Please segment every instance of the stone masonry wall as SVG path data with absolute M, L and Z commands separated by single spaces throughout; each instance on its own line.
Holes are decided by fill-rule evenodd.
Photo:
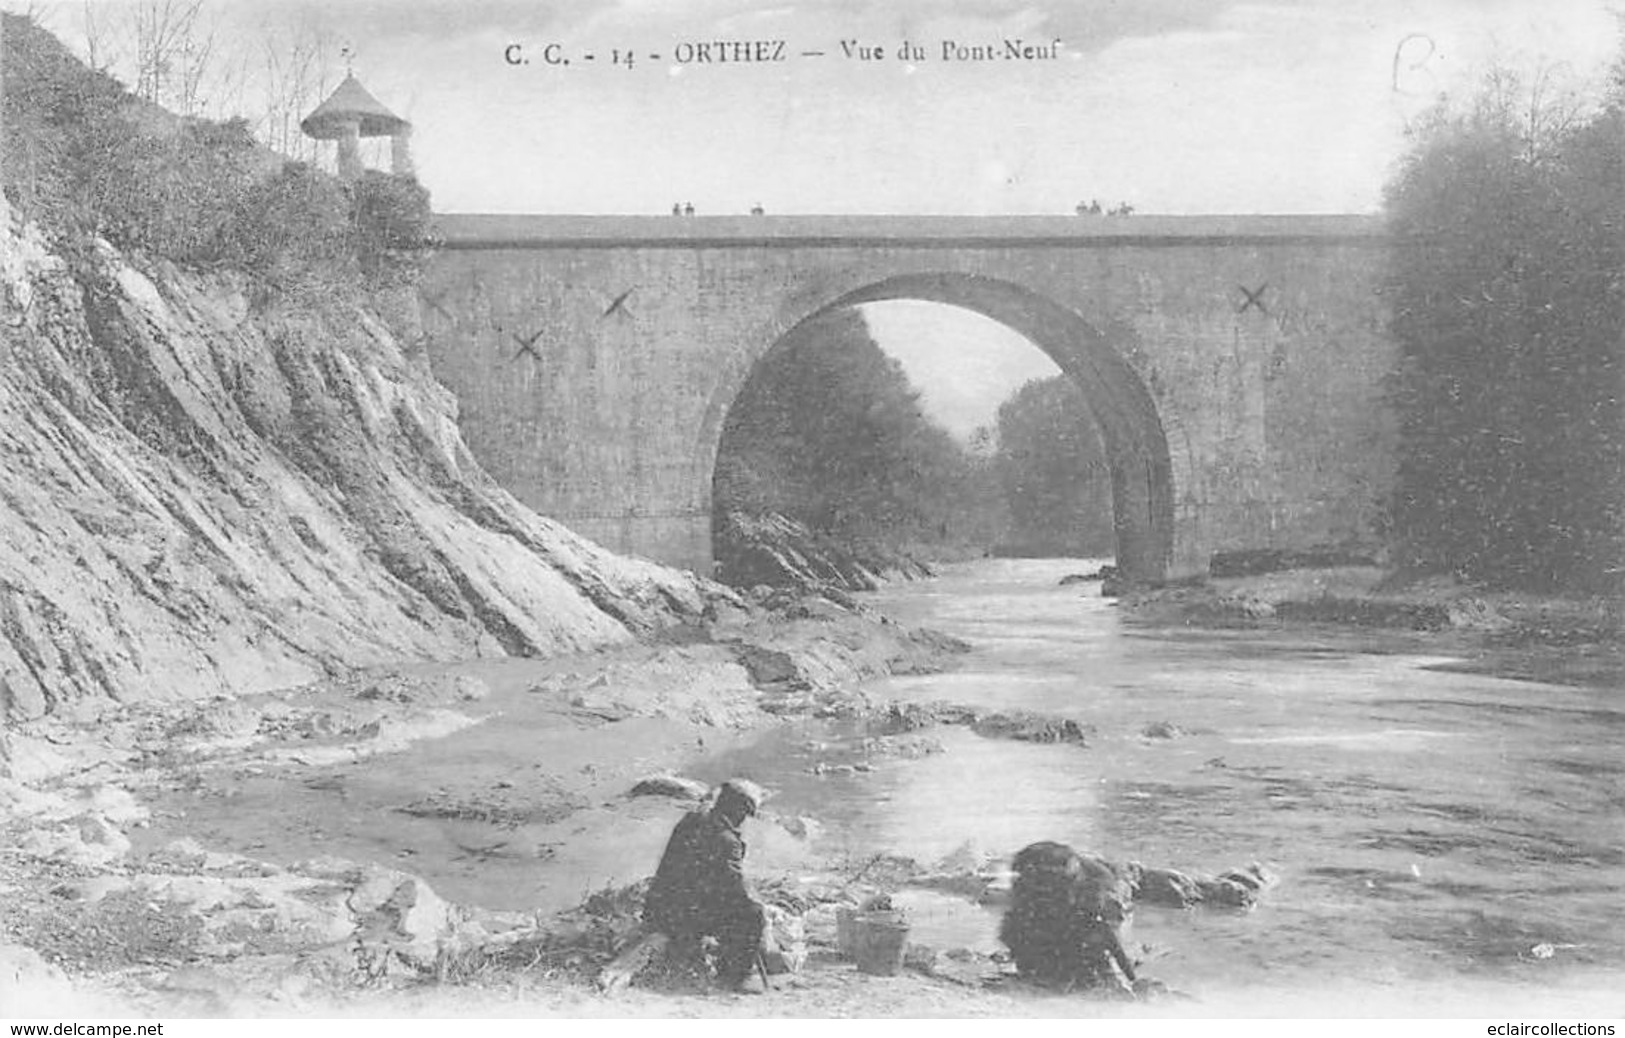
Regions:
M 711 469 L 724 415 L 750 368 L 794 323 L 840 300 L 884 298 L 890 278 L 952 278 L 931 297 L 987 311 L 989 299 L 1017 326 L 1037 299 L 1057 304 L 1095 330 L 1148 394 L 1165 438 L 1173 507 L 1170 575 L 1202 571 L 1212 551 L 1372 542 L 1379 501 L 1392 480 L 1394 423 L 1380 396 L 1395 353 L 1384 335 L 1376 284 L 1384 241 L 1367 223 L 1322 225 L 1276 217 L 1268 233 L 1154 233 L 1174 219 L 1133 217 L 1113 224 L 1148 228 L 1135 236 L 946 235 L 858 241 L 850 236 L 714 234 L 672 239 L 590 234 L 525 238 L 455 227 L 425 286 L 424 317 L 434 372 L 459 397 L 462 431 L 480 463 L 522 501 L 614 549 L 700 569 L 709 567 Z M 1074 373 L 1100 370 L 1102 345 L 1060 335 L 1039 344 Z

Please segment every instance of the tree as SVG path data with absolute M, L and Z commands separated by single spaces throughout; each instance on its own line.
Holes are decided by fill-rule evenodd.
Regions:
M 230 114 L 233 103 L 241 100 L 241 62 L 220 59 L 218 21 L 202 0 L 141 0 L 117 6 L 83 0 L 81 25 L 86 61 L 92 69 L 119 77 L 130 84 L 130 91 L 140 99 L 183 116 Z
M 1415 134 L 1411 150 L 1387 192 L 1387 214 L 1400 245 L 1391 252 L 1386 288 L 1400 361 L 1392 391 L 1402 428 L 1399 478 L 1391 509 L 1396 544 L 1409 564 L 1503 586 L 1600 588 L 1618 585 L 1625 542 L 1625 456 L 1621 426 L 1622 331 L 1625 325 L 1625 170 L 1620 162 L 1625 129 L 1618 104 L 1589 114 L 1542 75 L 1529 84 L 1497 71 L 1465 111 L 1438 109 Z
M 292 158 L 314 162 L 319 154 L 317 142 L 303 135 L 299 121 L 320 103 L 335 81 L 340 48 L 335 38 L 312 18 L 309 11 L 299 11 L 277 20 L 267 19 L 259 27 L 261 73 L 264 87 L 263 110 L 256 131 L 268 147 Z
M 1008 508 L 1010 525 L 1006 548 L 1020 554 L 1110 554 L 1115 548 L 1110 475 L 1101 443 L 1080 388 L 1066 376 L 1059 375 L 1026 383 L 1000 406 L 997 417 L 997 448 L 995 464 Z
M 728 415 L 717 464 L 716 512 L 780 513 L 854 546 L 898 548 L 912 542 L 949 540 L 975 525 L 965 518 L 975 496 L 967 493 L 975 466 L 949 433 L 923 416 L 918 395 L 898 363 L 873 343 L 860 312 L 841 309 L 799 325 L 757 367 Z
M 314 162 L 320 145 L 303 135 L 298 122 L 323 99 L 335 80 L 340 46 L 310 10 L 300 9 L 262 18 L 250 27 L 245 18 L 201 0 L 138 0 L 116 6 L 97 0 L 83 0 L 81 25 L 86 61 L 93 69 L 122 79 L 136 97 L 184 116 L 247 116 L 259 141 L 288 158 Z

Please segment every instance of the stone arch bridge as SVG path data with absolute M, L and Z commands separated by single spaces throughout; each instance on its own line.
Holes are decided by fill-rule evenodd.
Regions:
M 1386 236 L 1376 218 L 1353 216 L 1124 217 L 602 217 L 453 215 L 437 219 L 444 245 L 424 278 L 421 309 L 431 365 L 458 398 L 464 438 L 486 469 L 524 502 L 612 548 L 710 572 L 712 476 L 725 416 L 755 364 L 797 323 L 831 308 L 889 299 L 927 300 L 963 307 L 1001 321 L 1045 350 L 1083 389 L 1111 465 L 1119 563 L 1134 575 L 1154 579 L 1204 571 L 1214 551 L 1368 544 L 1394 470 L 1394 420 L 1382 400 L 1382 380 L 1394 362 L 1377 288 Z

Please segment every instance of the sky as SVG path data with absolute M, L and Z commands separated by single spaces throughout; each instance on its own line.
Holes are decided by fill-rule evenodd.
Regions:
M 380 100 L 413 121 L 418 172 L 441 211 L 667 213 L 673 201 L 692 202 L 700 214 L 742 214 L 758 203 L 770 213 L 1069 213 L 1080 200 L 1127 201 L 1143 212 L 1371 212 L 1403 143 L 1404 124 L 1439 92 L 1464 90 L 1492 60 L 1525 68 L 1561 63 L 1575 82 L 1597 74 L 1619 47 L 1615 0 L 770 0 L 203 0 L 222 55 L 253 70 L 264 42 L 302 26 L 350 49 L 356 74 Z M 998 46 L 1006 39 L 1057 47 L 1054 59 L 944 62 L 943 41 Z M 788 61 L 721 64 L 679 59 L 715 41 L 783 41 Z M 50 28 L 71 40 L 84 21 L 84 0 L 34 0 Z M 868 62 L 842 55 L 842 40 L 881 47 L 887 58 Z M 90 0 L 89 10 L 105 12 L 172 0 Z M 925 60 L 897 60 L 904 41 L 923 47 Z M 632 68 L 608 64 L 613 49 L 637 54 Z M 333 48 L 325 71 L 336 78 L 345 66 Z M 572 64 L 548 65 L 549 43 Z
M 1087 199 L 1158 213 L 1373 212 L 1404 145 L 1406 125 L 1442 93 L 1461 97 L 1493 63 L 1522 71 L 1553 70 L 1559 82 L 1579 89 L 1596 82 L 1620 48 L 1619 0 L 742 0 L 201 0 L 224 67 L 241 74 L 232 97 L 252 117 L 267 49 L 300 34 L 318 34 L 327 48 L 318 73 L 332 86 L 348 64 L 379 100 L 412 121 L 417 172 L 442 212 L 669 213 L 673 201 L 692 203 L 699 214 L 742 214 L 759 204 L 769 213 L 1065 214 Z M 962 310 L 895 303 L 865 310 L 877 338 L 922 384 L 929 412 L 965 436 L 1019 383 L 1054 370 L 1021 339 Z M 73 45 L 89 10 L 107 24 L 141 5 L 181 0 L 33 0 L 46 25 Z M 769 53 L 782 41 L 784 62 L 698 61 L 700 43 L 761 40 Z M 1007 39 L 1054 54 L 1030 60 L 943 60 L 944 42 L 1001 49 Z M 842 42 L 883 51 L 882 61 L 846 57 Z M 616 50 L 637 56 L 631 68 L 611 63 Z M 905 41 L 923 50 L 898 56 Z
M 913 384 L 921 391 L 923 412 L 967 444 L 980 426 L 993 426 L 998 405 L 1028 381 L 1059 375 L 1059 367 L 1029 340 L 1000 323 L 971 311 L 940 304 L 909 300 L 893 300 L 860 307 L 873 339 L 885 352 L 898 359 Z

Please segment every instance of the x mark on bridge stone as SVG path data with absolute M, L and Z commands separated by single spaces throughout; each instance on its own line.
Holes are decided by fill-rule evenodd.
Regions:
M 1245 302 L 1238 308 L 1237 313 L 1244 313 L 1249 309 L 1255 307 L 1262 313 L 1267 315 L 1268 311 L 1263 301 L 1263 296 L 1268 287 L 1268 282 L 1259 284 L 1258 288 L 1250 290 L 1245 285 L 1237 285 L 1245 297 Z

